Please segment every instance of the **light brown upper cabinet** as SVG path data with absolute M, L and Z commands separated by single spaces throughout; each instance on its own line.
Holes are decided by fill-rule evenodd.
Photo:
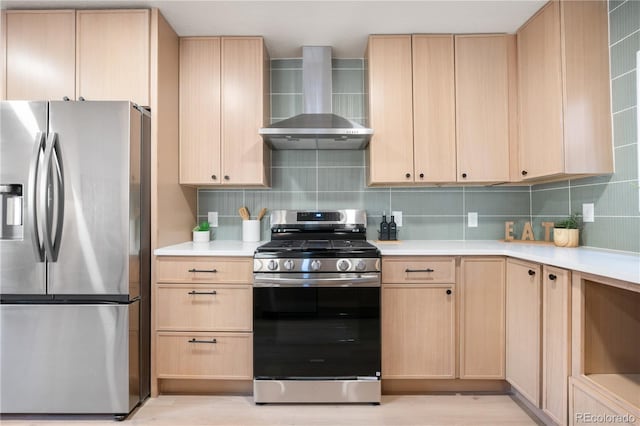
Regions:
M 149 93 L 150 87 L 150 10 L 52 10 L 6 11 L 6 63 L 5 90 L 6 98 L 12 100 L 61 100 L 67 96 L 71 100 L 82 98 L 88 100 L 129 100 L 144 106 L 150 105 Z
M 269 186 L 270 151 L 257 131 L 268 122 L 269 111 L 269 57 L 261 37 L 195 37 L 180 40 L 180 183 L 190 185 L 218 185 Z
M 511 107 L 515 108 L 515 38 L 511 35 L 477 35 L 463 36 L 443 35 L 372 35 L 369 39 L 366 55 L 368 70 L 367 76 L 369 91 L 368 100 L 370 123 L 374 133 L 368 149 L 368 185 L 405 185 L 437 183 L 492 183 L 509 181 L 509 142 L 514 133 L 515 115 L 510 112 Z
M 5 96 L 7 100 L 61 100 L 65 97 L 75 100 L 75 10 L 35 10 L 33 11 L 6 11 L 6 18 L 4 39 L 6 52 Z
M 519 137 L 518 142 L 520 174 L 524 180 L 552 180 L 583 175 L 613 173 L 611 137 L 610 84 L 609 73 L 607 3 L 603 1 L 568 2 L 551 1 L 517 31 L 519 118 Z
M 88 100 L 128 100 L 147 107 L 150 103 L 149 97 L 150 77 L 149 67 L 150 63 L 150 10 L 128 10 L 84 10 L 76 12 L 76 94 Z
M 369 125 L 375 130 L 367 150 L 367 160 L 369 168 L 368 184 L 393 184 L 414 182 L 413 110 L 412 101 L 412 43 L 410 35 L 370 35 L 365 56 L 368 66 L 367 78 L 369 89 Z
M 509 63 L 515 60 L 515 52 L 514 35 L 465 35 L 455 37 L 456 134 L 458 182 L 508 182 L 510 177 L 509 170 L 510 103 L 509 88 L 510 77 L 509 72 Z

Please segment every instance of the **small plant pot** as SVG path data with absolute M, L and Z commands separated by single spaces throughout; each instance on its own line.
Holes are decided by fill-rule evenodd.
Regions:
M 192 232 L 193 236 L 193 242 L 196 243 L 208 243 L 210 240 L 210 231 L 194 231 Z
M 559 247 L 577 247 L 579 244 L 579 229 L 554 228 L 554 244 Z

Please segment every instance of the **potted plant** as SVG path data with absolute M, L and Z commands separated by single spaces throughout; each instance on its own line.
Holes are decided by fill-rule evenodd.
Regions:
M 210 238 L 210 224 L 206 221 L 204 221 L 194 227 L 192 232 L 193 236 L 193 242 L 196 243 L 209 242 Z
M 554 245 L 561 247 L 577 247 L 579 244 L 579 235 L 580 219 L 578 213 L 573 213 L 566 219 L 554 224 Z

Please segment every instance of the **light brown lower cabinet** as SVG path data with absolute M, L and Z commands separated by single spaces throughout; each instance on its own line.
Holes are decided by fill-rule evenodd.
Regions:
M 252 379 L 252 335 L 248 333 L 200 333 L 178 332 L 159 332 L 157 336 L 157 346 L 156 357 L 158 378 L 191 379 L 222 379 L 227 380 Z
M 540 374 L 542 366 L 541 347 L 541 320 L 542 308 L 541 265 L 534 263 L 509 258 L 506 263 L 506 380 L 536 407 L 540 407 Z
M 382 379 L 455 379 L 455 346 L 456 342 L 455 323 L 455 305 L 454 284 L 383 284 L 382 293 Z
M 505 379 L 505 259 L 501 257 L 463 257 L 460 263 L 459 297 L 460 321 L 460 379 Z
M 542 349 L 543 357 L 542 394 L 541 407 L 545 413 L 557 423 L 563 425 L 567 424 L 568 416 L 568 378 L 570 374 L 570 351 L 571 345 L 570 322 L 570 311 L 571 271 L 545 265 L 543 269 L 542 286 L 543 309 L 542 322 Z

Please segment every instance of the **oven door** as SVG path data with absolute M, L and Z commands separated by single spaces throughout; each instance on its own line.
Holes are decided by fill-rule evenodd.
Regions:
M 379 378 L 381 369 L 380 328 L 380 286 L 379 274 L 360 275 L 352 278 L 345 274 L 323 274 L 324 280 L 313 274 L 256 274 L 253 292 L 254 317 L 254 375 L 256 379 L 278 380 L 315 379 L 334 379 Z

